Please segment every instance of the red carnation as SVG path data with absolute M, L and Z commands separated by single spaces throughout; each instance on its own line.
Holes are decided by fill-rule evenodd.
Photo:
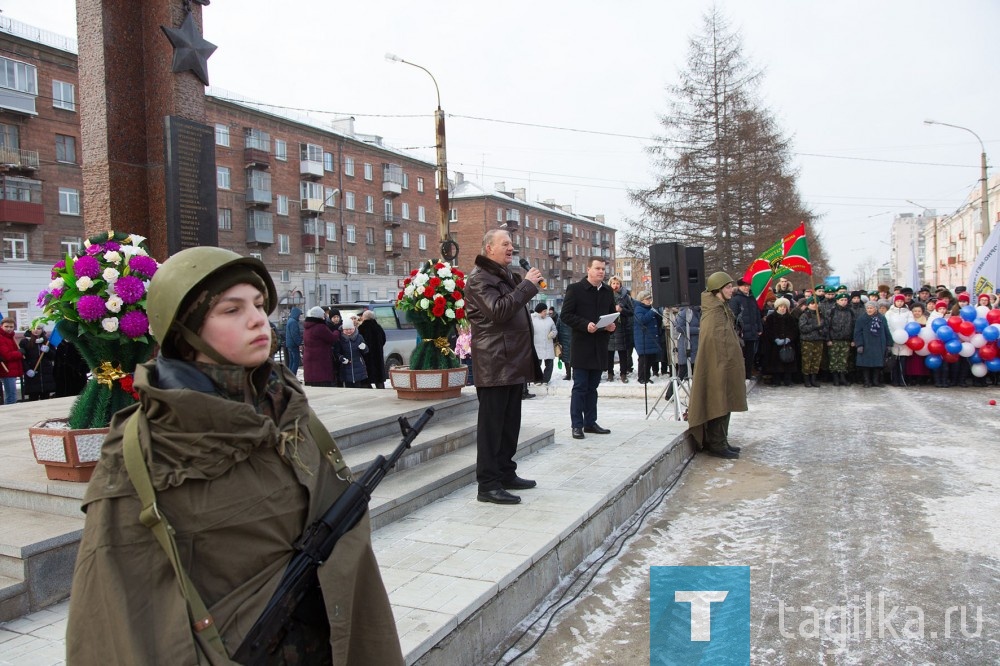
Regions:
M 460 278 L 464 277 L 465 274 L 461 271 L 456 268 L 452 267 L 452 272 L 454 276 Z
M 418 269 L 413 269 L 410 274 L 411 278 L 412 277 L 416 276 L 419 271 Z
M 435 291 L 433 287 L 429 285 L 427 286 L 426 286 L 423 293 L 425 297 L 430 298 L 434 296 Z
M 401 290 L 398 294 L 397 296 L 397 300 L 402 300 L 404 297 L 404 291 Z
M 431 277 L 428 282 L 428 285 L 436 289 L 441 283 L 441 279 L 435 276 L 436 277 Z
M 463 319 L 466 317 L 465 310 L 461 308 L 457 309 L 456 309 L 455 313 L 457 319 Z
M 412 279 L 408 277 L 406 278 L 405 278 L 403 282 L 404 286 L 410 284 L 411 280 Z
M 436 302 L 432 310 L 432 314 L 437 317 L 440 317 L 444 315 L 446 307 L 445 308 L 445 303 L 443 300 L 434 301 Z
M 456 301 L 462 299 L 463 297 L 462 293 L 458 291 L 454 291 L 451 295 L 451 298 Z
M 435 294 L 433 298 L 434 298 L 435 301 L 442 300 L 444 300 L 445 296 L 442 294 Z
M 465 281 L 461 279 L 457 279 L 459 280 L 456 280 L 456 286 L 460 289 L 464 289 L 465 285 Z
M 439 262 L 434 265 L 435 270 L 439 270 L 445 267 L 445 264 L 440 262 Z

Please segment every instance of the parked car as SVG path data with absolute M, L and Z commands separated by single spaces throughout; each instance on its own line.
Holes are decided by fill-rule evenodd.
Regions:
M 360 318 L 362 312 L 367 309 L 372 310 L 375 314 L 376 320 L 386 332 L 386 342 L 384 350 L 385 364 L 387 371 L 393 366 L 408 365 L 416 343 L 417 334 L 413 326 L 406 318 L 405 313 L 395 308 L 393 301 L 373 301 L 365 303 L 344 303 L 332 306 L 340 310 L 343 319 L 354 315 Z

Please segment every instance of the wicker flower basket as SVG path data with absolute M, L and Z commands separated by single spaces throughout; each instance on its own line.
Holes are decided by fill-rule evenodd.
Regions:
M 55 419 L 41 422 L 29 428 L 29 436 L 36 460 L 40 464 L 45 465 L 47 479 L 77 482 L 88 482 L 99 459 L 101 448 L 109 428 L 71 429 L 66 419 Z
M 406 366 L 396 366 L 389 371 L 391 383 L 400 399 L 415 400 L 438 400 L 458 397 L 466 383 L 467 367 L 463 365 L 457 368 L 449 368 L 426 370 L 414 370 Z

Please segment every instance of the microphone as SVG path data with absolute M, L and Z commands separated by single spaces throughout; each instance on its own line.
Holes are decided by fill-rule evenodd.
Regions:
M 526 272 L 531 270 L 531 267 L 529 263 L 525 258 L 521 257 L 519 260 L 519 264 Z M 538 284 L 541 289 L 546 289 L 547 285 L 546 281 L 543 277 Z

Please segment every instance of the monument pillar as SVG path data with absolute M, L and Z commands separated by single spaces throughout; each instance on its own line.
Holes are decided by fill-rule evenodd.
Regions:
M 110 229 L 132 232 L 146 236 L 152 255 L 162 262 L 168 255 L 167 185 L 165 179 L 165 118 L 173 116 L 200 123 L 205 121 L 204 83 L 191 71 L 173 72 L 174 47 L 161 28 L 178 28 L 190 12 L 200 35 L 202 24 L 202 5 L 186 0 L 77 0 L 79 63 L 79 93 L 81 124 L 84 226 L 88 236 Z

